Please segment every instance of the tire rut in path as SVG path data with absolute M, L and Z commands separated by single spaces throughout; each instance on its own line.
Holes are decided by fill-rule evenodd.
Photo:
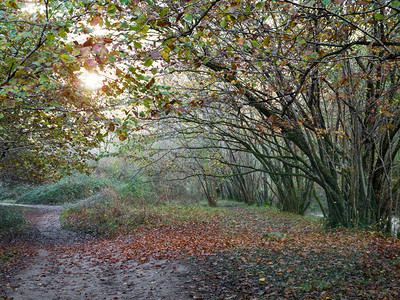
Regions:
M 58 206 L 42 206 L 32 206 L 35 210 L 31 217 L 34 228 L 29 236 L 29 241 L 37 251 L 37 255 L 33 258 L 26 260 L 26 264 L 6 283 L 6 294 L 1 296 L 11 299 L 43 300 L 60 299 L 172 299 L 191 299 L 183 286 L 189 273 L 187 266 L 180 262 L 168 262 L 164 260 L 150 261 L 141 265 L 132 260 L 112 264 L 99 258 L 94 251 L 85 251 L 85 245 L 96 241 L 92 237 L 78 234 L 61 228 L 59 218 L 62 208 Z M 68 250 L 72 248 L 81 250 L 74 253 Z

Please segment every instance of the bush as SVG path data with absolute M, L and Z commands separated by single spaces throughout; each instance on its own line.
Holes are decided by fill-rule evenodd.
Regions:
M 18 210 L 18 209 L 12 207 L 8 207 L 0 206 L 0 231 L 3 231 L 11 229 L 20 229 L 29 223 L 27 221 Z
M 13 202 L 17 199 L 23 194 L 27 192 L 31 189 L 31 185 L 14 185 L 3 183 L 0 182 L 0 202 Z
M 16 187 L 0 184 L 0 200 L 7 201 L 13 200 L 19 203 L 38 204 L 56 204 L 75 203 L 86 198 L 90 198 L 98 193 L 102 189 L 106 188 L 113 191 L 118 199 L 123 202 L 135 205 L 139 203 L 146 202 L 149 191 L 145 189 L 140 177 L 137 173 L 137 170 L 128 165 L 124 165 L 123 160 L 115 158 L 108 158 L 100 160 L 98 167 L 92 175 L 78 174 L 64 177 L 60 180 L 56 182 L 40 185 L 14 186 Z
M 109 188 L 104 188 L 97 194 L 76 204 L 71 206 L 63 211 L 60 220 L 63 227 L 70 230 L 97 235 L 103 234 L 110 235 L 114 234 L 124 229 L 144 224 L 153 224 L 158 218 L 155 213 L 149 212 L 143 210 L 139 211 L 130 209 L 126 204 L 122 203 L 115 191 Z
M 73 203 L 91 196 L 100 189 L 108 184 L 108 180 L 103 177 L 89 176 L 82 174 L 66 177 L 55 183 L 51 183 L 40 186 L 32 186 L 31 190 L 20 196 L 17 200 L 18 203 L 43 204 L 56 204 Z

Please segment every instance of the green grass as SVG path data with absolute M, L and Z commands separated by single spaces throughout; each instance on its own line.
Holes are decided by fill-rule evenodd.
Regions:
M 119 201 L 133 203 L 138 202 L 138 199 L 144 198 L 151 195 L 151 190 L 143 185 L 140 178 L 134 171 L 129 168 L 119 168 L 117 164 L 118 160 L 108 160 L 107 163 L 101 163 L 94 173 L 90 175 L 82 174 L 76 174 L 64 177 L 57 182 L 34 186 L 24 186 L 19 193 L 18 189 L 0 186 L 2 192 L 7 191 L 7 196 L 3 196 L 0 200 L 14 201 L 18 203 L 60 205 L 70 203 L 76 203 L 82 200 L 90 198 L 99 193 L 101 194 L 103 190 L 110 190 L 115 194 L 114 198 L 118 198 Z M 151 202 L 149 196 L 146 202 Z

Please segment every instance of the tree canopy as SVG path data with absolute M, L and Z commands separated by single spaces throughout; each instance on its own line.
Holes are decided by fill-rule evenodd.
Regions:
M 101 124 L 105 118 L 100 109 L 106 105 L 94 97 L 95 95 L 83 87 L 78 75 L 84 62 L 80 60 L 75 40 L 86 31 L 86 27 L 80 27 L 79 23 L 85 16 L 87 8 L 83 4 L 79 6 L 77 2 L 44 1 L 28 5 L 14 1 L 1 2 L 0 11 L 0 37 L 1 41 L 0 52 L 1 57 L 0 74 L 0 173 L 3 180 L 39 182 L 43 179 L 57 176 L 60 170 L 68 172 L 75 169 L 84 170 L 88 159 L 95 157 L 89 151 L 97 146 L 102 137 L 100 130 Z
M 19 9 L 16 1 L 7 1 L 1 8 L 2 40 L 4 38 L 1 95 L 4 99 L 2 109 L 2 164 L 8 163 L 11 149 L 25 148 L 21 155 L 41 153 L 51 160 L 57 150 L 66 161 L 71 152 L 83 154 L 104 135 L 96 126 L 101 105 L 76 82 L 79 69 L 106 70 L 109 66 L 113 76 L 99 91 L 107 101 L 111 99 L 124 105 L 120 110 L 124 116 L 103 122 L 109 131 L 115 131 L 121 140 L 128 139 L 132 125 L 137 126 L 140 118 L 175 117 L 188 124 L 197 124 L 226 147 L 252 154 L 273 182 L 272 186 L 283 191 L 290 184 L 295 190 L 308 183 L 322 190 L 328 205 L 328 219 L 331 226 L 373 224 L 383 228 L 390 228 L 390 219 L 398 204 L 399 187 L 398 164 L 400 117 L 399 111 L 400 1 L 365 0 L 269 1 L 236 0 L 232 1 L 138 1 L 120 0 L 102 4 L 95 1 L 45 1 L 45 10 L 34 21 Z M 176 85 L 168 85 L 164 79 L 173 76 L 178 79 Z M 96 36 L 94 28 L 104 28 L 106 33 Z M 293 181 L 303 177 L 307 182 Z M 62 141 L 63 146 L 53 146 Z

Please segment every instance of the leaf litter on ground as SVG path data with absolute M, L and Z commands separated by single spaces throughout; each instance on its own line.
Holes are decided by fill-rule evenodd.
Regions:
M 86 257 L 90 253 L 90 259 L 98 264 L 118 264 L 123 266 L 124 262 L 135 261 L 142 263 L 164 260 L 171 261 L 178 260 L 183 261 L 190 266 L 190 275 L 184 283 L 192 298 L 203 299 L 263 299 L 267 298 L 306 299 L 340 299 L 353 298 L 394 299 L 400 296 L 400 243 L 398 239 L 384 237 L 376 232 L 345 229 L 325 229 L 321 221 L 287 213 L 282 213 L 276 210 L 251 207 L 231 207 L 209 208 L 199 205 L 170 205 L 152 208 L 150 215 L 155 219 L 135 226 L 121 224 L 113 237 L 99 238 L 82 243 L 72 244 L 57 252 L 67 257 L 76 256 Z

